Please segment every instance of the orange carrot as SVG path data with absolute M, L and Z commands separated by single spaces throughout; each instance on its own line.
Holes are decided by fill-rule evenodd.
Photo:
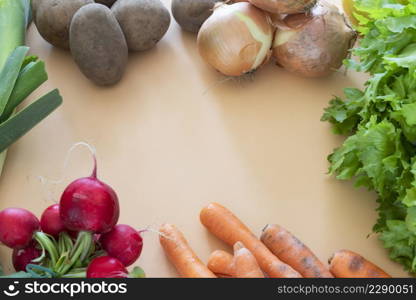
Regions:
M 201 210 L 200 217 L 201 223 L 212 233 L 223 241 L 232 246 L 237 242 L 242 242 L 252 253 L 255 257 L 261 268 L 270 277 L 277 277 L 296 278 L 303 277 L 291 267 L 281 261 L 268 250 L 266 246 L 258 239 L 254 235 L 243 223 L 226 208 L 217 203 L 212 203 Z
M 374 264 L 358 254 L 348 250 L 340 250 L 335 253 L 329 260 L 330 266 L 330 270 L 335 277 L 340 278 L 391 278 L 391 276 Z
M 314 278 L 331 278 L 333 277 L 329 270 L 314 254 L 311 250 L 298 239 L 288 231 L 279 225 L 267 225 L 263 230 L 261 237 L 261 241 L 266 245 L 269 250 L 281 260 L 295 269 L 304 277 Z
M 237 242 L 234 246 L 234 254 L 232 266 L 232 273 L 234 278 L 264 278 L 264 274 L 260 268 L 254 256 L 241 242 Z
M 177 270 L 181 277 L 188 278 L 214 278 L 216 277 L 202 262 L 196 255 L 189 245 L 182 233 L 174 225 L 168 224 L 163 224 L 160 229 L 160 242 L 167 256 Z
M 219 277 L 231 277 L 233 272 L 232 270 L 233 256 L 233 255 L 225 251 L 221 250 L 215 250 L 210 256 L 207 263 L 208 269 L 209 269 Z

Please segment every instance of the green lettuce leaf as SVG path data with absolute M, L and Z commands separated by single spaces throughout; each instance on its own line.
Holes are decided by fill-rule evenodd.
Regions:
M 364 91 L 354 88 L 345 88 L 343 97 L 336 97 L 330 101 L 321 119 L 332 124 L 334 134 L 349 135 L 341 146 L 328 156 L 330 165 L 329 172 L 341 180 L 354 180 L 357 187 L 364 187 L 377 193 L 378 213 L 379 217 L 373 229 L 388 250 L 391 259 L 402 264 L 406 269 L 416 274 L 416 0 L 355 0 L 355 6 L 360 13 L 358 29 L 363 36 L 358 47 L 352 51 L 356 58 L 345 61 L 347 67 L 370 74 L 370 79 L 366 82 Z

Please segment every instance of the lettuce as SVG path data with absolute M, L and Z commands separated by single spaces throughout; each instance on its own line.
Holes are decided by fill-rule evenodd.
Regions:
M 335 134 L 349 135 L 342 145 L 333 152 L 328 158 L 330 164 L 329 172 L 341 180 L 354 180 L 357 187 L 364 187 L 377 193 L 378 210 L 379 218 L 373 229 L 388 250 L 391 259 L 404 265 L 406 270 L 416 273 L 416 0 L 355 0 L 355 7 L 360 13 L 358 30 L 362 36 L 358 47 L 353 50 L 353 54 L 359 60 L 351 59 L 344 62 L 348 67 L 371 75 L 363 90 L 352 88 L 345 88 L 343 98 L 337 97 L 331 100 L 321 119 L 331 123 Z

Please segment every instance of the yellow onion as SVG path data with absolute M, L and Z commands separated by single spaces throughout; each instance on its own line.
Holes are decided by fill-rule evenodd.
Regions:
M 271 20 L 272 26 L 276 27 L 275 28 L 279 27 L 279 24 L 281 24 L 286 16 L 287 15 L 282 14 L 270 13 L 269 14 Z
M 230 5 L 224 4 L 219 4 L 214 8 L 214 12 L 203 24 L 198 34 L 197 42 L 200 55 L 206 62 L 223 74 L 229 76 L 239 76 L 254 71 L 269 59 L 274 30 L 266 13 L 246 2 L 241 2 Z
M 306 12 L 316 4 L 316 0 L 247 0 L 252 4 L 261 9 L 267 11 L 271 13 L 288 14 L 293 14 Z
M 307 77 L 319 77 L 326 76 L 330 74 L 341 67 L 344 59 L 348 56 L 349 50 L 353 45 L 356 39 L 356 33 L 347 22 L 343 14 L 340 13 L 337 7 L 325 1 L 319 1 L 310 13 L 304 14 L 289 15 L 284 18 L 282 23 L 279 24 L 275 36 L 273 47 L 273 55 L 276 59 L 278 64 L 292 72 Z

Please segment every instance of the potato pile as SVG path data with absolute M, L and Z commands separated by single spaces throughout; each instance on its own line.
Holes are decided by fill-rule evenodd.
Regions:
M 170 23 L 170 13 L 160 0 L 70 0 L 32 0 L 32 6 L 34 22 L 41 36 L 55 47 L 70 50 L 73 57 L 83 74 L 97 85 L 112 85 L 118 82 L 122 77 L 126 68 L 129 51 L 142 51 L 150 49 L 158 43 L 168 30 Z

